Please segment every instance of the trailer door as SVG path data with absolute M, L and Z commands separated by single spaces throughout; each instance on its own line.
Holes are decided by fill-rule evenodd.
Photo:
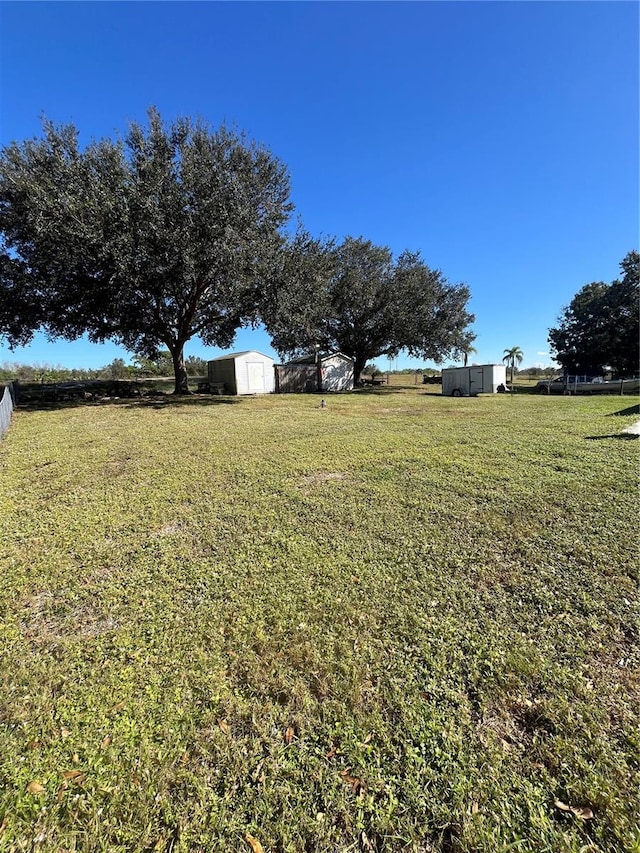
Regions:
M 474 396 L 483 392 L 484 388 L 483 379 L 483 371 L 482 367 L 477 368 L 473 367 L 469 369 L 469 395 Z

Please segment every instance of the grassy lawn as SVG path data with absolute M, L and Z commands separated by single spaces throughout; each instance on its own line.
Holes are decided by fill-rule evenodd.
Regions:
M 637 398 L 506 396 L 471 399 L 443 398 L 420 386 L 329 397 L 324 409 L 315 395 L 110 402 L 19 412 L 0 447 L 0 531 L 0 851 L 364 851 L 467 851 L 638 851 L 639 707 L 636 605 L 639 442 L 611 437 L 637 418 Z

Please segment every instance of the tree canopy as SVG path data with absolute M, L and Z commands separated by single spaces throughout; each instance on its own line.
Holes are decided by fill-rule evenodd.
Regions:
M 640 291 L 640 256 L 637 251 L 630 251 L 620 263 L 622 276 L 611 283 L 595 282 L 585 285 L 574 297 L 559 317 L 559 325 L 549 330 L 549 343 L 557 361 L 569 373 L 597 375 L 609 367 L 619 376 L 632 376 L 638 374 L 640 357 L 639 301 Z
M 115 340 L 137 354 L 154 359 L 162 348 L 171 352 L 178 394 L 188 391 L 183 345 L 196 334 L 207 346 L 230 347 L 238 327 L 257 318 L 258 295 L 282 244 L 281 231 L 291 212 L 287 169 L 265 148 L 224 127 L 215 130 L 185 117 L 166 127 L 156 109 L 149 110 L 147 127 L 132 124 L 124 141 L 100 140 L 80 150 L 77 130 L 72 126 L 59 128 L 45 121 L 43 138 L 9 145 L 0 154 L 0 297 L 0 332 L 11 344 L 26 343 L 41 325 L 53 336 L 76 337 L 87 332 L 91 341 Z
M 429 269 L 418 253 L 405 251 L 395 261 L 390 250 L 360 238 L 347 237 L 340 245 L 333 240 L 315 239 L 302 231 L 288 246 L 278 279 L 274 282 L 263 310 L 265 324 L 276 350 L 283 356 L 305 353 L 317 347 L 326 350 L 338 350 L 354 358 L 356 379 L 367 362 L 383 355 L 393 357 L 403 350 L 410 355 L 439 362 L 452 355 L 458 356 L 475 338 L 468 328 L 474 318 L 467 310 L 469 291 L 466 285 L 451 285 L 440 271 Z

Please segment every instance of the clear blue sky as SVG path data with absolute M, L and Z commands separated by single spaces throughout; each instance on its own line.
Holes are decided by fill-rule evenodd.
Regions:
M 212 124 L 233 123 L 269 147 L 290 169 L 294 204 L 306 227 L 316 234 L 361 236 L 399 251 L 420 249 L 427 264 L 471 288 L 478 362 L 500 361 L 505 347 L 521 346 L 525 364 L 548 363 L 547 330 L 583 283 L 616 278 L 622 256 L 639 244 L 639 6 L 635 2 L 250 3 L 33 3 L 0 3 L 1 93 L 1 144 L 39 135 L 41 114 L 61 123 L 75 122 L 84 140 L 125 132 L 130 120 L 144 121 L 147 107 L 155 104 L 168 121 L 180 115 L 198 115 Z M 69 366 L 100 366 L 125 353 L 116 347 L 38 339 L 31 347 L 13 352 L 0 346 L 0 361 L 44 362 Z M 234 349 L 255 348 L 271 354 L 268 336 L 259 332 L 240 332 Z M 187 345 L 186 355 L 218 355 L 194 341 Z M 420 365 L 400 358 L 399 367 Z

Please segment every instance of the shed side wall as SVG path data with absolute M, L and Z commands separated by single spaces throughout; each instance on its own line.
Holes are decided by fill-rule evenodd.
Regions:
M 218 359 L 208 362 L 208 380 L 210 384 L 224 383 L 224 390 L 226 394 L 235 395 L 237 391 L 235 372 L 235 361 L 232 357 L 228 359 Z
M 274 368 L 277 373 L 277 393 L 293 393 L 312 392 L 317 390 L 317 373 L 315 364 L 290 364 L 288 365 L 278 365 Z

